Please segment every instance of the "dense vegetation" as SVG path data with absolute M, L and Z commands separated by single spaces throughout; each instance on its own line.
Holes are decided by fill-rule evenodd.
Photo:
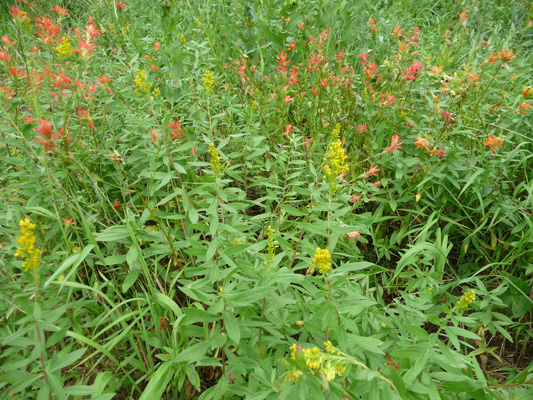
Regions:
M 0 165 L 3 172 L 0 178 L 0 399 L 321 399 L 533 399 L 533 159 L 533 4 L 527 0 L 442 1 L 222 0 L 59 0 L 55 3 L 20 0 L 0 4 Z

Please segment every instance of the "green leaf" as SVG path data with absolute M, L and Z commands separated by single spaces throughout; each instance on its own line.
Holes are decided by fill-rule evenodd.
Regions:
M 292 206 L 287 204 L 283 204 L 281 208 L 287 212 L 289 214 L 295 216 L 304 216 L 307 214 L 303 212 Z
M 196 344 L 189 347 L 175 356 L 173 359 L 174 363 L 186 362 L 187 363 L 196 362 L 203 358 L 206 352 L 210 346 L 210 342 L 201 342 Z
M 175 315 L 178 316 L 182 315 L 184 313 L 182 311 L 176 302 L 166 295 L 160 292 L 156 292 L 155 295 L 157 302 L 167 307 L 174 312 Z
M 187 212 L 187 214 L 191 223 L 196 224 L 198 221 L 198 212 L 194 207 L 190 207 Z
M 241 243 L 232 246 L 223 250 L 223 253 L 228 256 L 232 256 L 240 253 L 252 245 L 251 243 Z
M 378 339 L 370 337 L 364 337 L 350 333 L 349 337 L 351 342 L 355 344 L 363 349 L 373 353 L 382 355 L 385 354 L 383 350 L 378 347 L 383 343 Z
M 405 384 L 410 385 L 422 371 L 423 370 L 427 363 L 429 358 L 430 352 L 428 349 L 422 356 L 417 358 L 415 365 L 408 370 L 405 374 L 403 378 Z
M 170 70 L 170 76 L 172 80 L 179 80 L 181 77 L 183 73 L 183 64 L 181 60 L 178 60 L 177 62 L 173 64 Z
M 255 302 L 267 297 L 273 293 L 275 289 L 272 287 L 256 287 L 256 288 L 240 291 L 236 290 L 230 293 L 226 296 L 228 303 L 233 306 L 249 306 Z
M 127 274 L 125 279 L 124 280 L 122 286 L 122 292 L 125 293 L 134 285 L 138 278 L 141 272 L 141 270 L 140 269 L 136 269 Z
M 44 285 L 46 287 L 48 287 L 52 281 L 53 281 L 66 270 L 69 266 L 73 265 L 72 269 L 69 274 L 69 277 L 77 268 L 87 257 L 95 246 L 94 244 L 89 244 L 78 254 L 74 254 L 64 261 L 57 269 L 46 281 Z
M 402 327 L 413 335 L 425 340 L 429 339 L 429 335 L 426 330 L 425 330 L 421 327 L 414 325 L 406 325 Z
M 190 324 L 191 325 L 200 322 L 207 323 L 211 323 L 220 320 L 221 316 L 195 307 L 191 307 L 185 308 L 185 307 L 180 309 L 186 317 L 182 320 L 181 324 L 186 325 Z
M 72 364 L 82 356 L 87 350 L 87 348 L 83 348 L 72 352 L 53 361 L 50 367 L 50 372 L 54 373 L 52 372 L 59 370 Z
M 407 394 L 405 384 L 402 378 L 396 369 L 392 366 L 389 367 L 390 376 L 391 380 L 398 391 L 398 392 L 401 397 L 402 398 L 406 398 Z
M 223 319 L 225 328 L 229 338 L 233 341 L 238 345 L 240 341 L 240 331 L 237 319 L 229 312 L 226 309 L 223 313 Z
M 149 380 L 148 384 L 138 400 L 147 400 L 158 399 L 162 398 L 162 394 L 167 390 L 167 386 L 171 379 L 174 373 L 173 368 L 173 362 L 169 361 L 165 361 L 165 362 L 161 364 L 157 370 Z

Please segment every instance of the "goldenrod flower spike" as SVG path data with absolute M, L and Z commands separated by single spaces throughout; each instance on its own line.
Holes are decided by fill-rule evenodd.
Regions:
M 16 241 L 19 246 L 15 254 L 15 257 L 19 257 L 23 259 L 22 266 L 25 272 L 31 270 L 36 272 L 40 262 L 41 251 L 35 247 L 36 239 L 35 235 L 33 231 L 37 226 L 27 218 L 19 222 L 21 234 Z
M 214 88 L 214 79 L 213 74 L 210 70 L 206 70 L 202 79 L 203 86 L 203 90 L 204 90 L 208 93 L 209 93 L 213 92 Z
M 475 299 L 476 298 L 474 290 L 470 290 L 472 291 L 467 292 L 457 301 L 456 306 L 458 308 L 467 308 Z
M 147 75 L 146 76 L 146 71 L 142 70 L 136 69 L 136 75 L 134 80 L 137 88 L 136 93 L 140 95 L 145 94 L 150 94 L 150 92 L 152 84 L 147 83 L 146 79 Z
M 349 167 L 345 162 L 347 157 L 343 148 L 341 140 L 337 140 L 330 144 L 327 153 L 323 160 L 324 164 L 323 168 L 325 172 L 324 179 L 328 180 L 330 184 L 330 188 L 332 192 L 335 192 L 337 188 L 335 182 L 338 176 L 343 172 L 347 172 Z
M 311 260 L 314 266 L 319 268 L 321 273 L 325 273 L 331 270 L 331 259 L 330 261 L 331 256 L 329 251 L 330 250 L 326 249 L 317 248 L 315 252 L 315 258 Z
M 56 48 L 57 53 L 59 57 L 66 60 L 71 58 L 71 53 L 72 47 L 68 37 L 63 36 L 61 40 L 61 42 Z
M 221 158 L 219 154 L 216 150 L 213 144 L 209 144 L 209 152 L 211 155 L 211 163 L 213 171 L 214 172 L 216 177 L 218 177 L 221 172 L 221 161 L 220 163 Z

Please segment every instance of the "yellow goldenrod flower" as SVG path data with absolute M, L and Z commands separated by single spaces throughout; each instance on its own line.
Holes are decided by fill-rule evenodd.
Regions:
M 152 84 L 148 84 L 146 81 L 146 71 L 142 70 L 136 69 L 136 75 L 134 80 L 137 88 L 136 93 L 140 95 L 145 94 L 149 94 Z
M 214 79 L 213 74 L 210 70 L 206 70 L 202 79 L 203 84 L 203 88 L 207 93 L 211 93 L 213 91 L 214 87 Z
M 458 308 L 465 308 L 469 306 L 475 299 L 476 298 L 474 290 L 471 290 L 471 291 L 464 293 L 462 297 L 457 301 L 456 306 Z
M 298 370 L 293 370 L 295 371 L 291 371 L 286 375 L 285 380 L 292 381 L 290 382 L 297 383 L 299 379 L 299 378 L 303 373 L 302 371 Z
M 68 38 L 68 37 L 63 36 L 61 39 L 61 43 L 56 47 L 56 49 L 58 56 L 59 57 L 66 60 L 70 59 L 71 57 L 72 51 L 71 53 L 72 48 L 71 44 Z
M 302 348 L 295 344 L 290 347 L 292 360 L 296 360 L 296 353 L 299 352 L 303 357 L 308 368 L 318 371 L 329 381 L 333 380 L 336 375 L 342 376 L 345 371 L 346 365 L 350 362 L 349 357 L 337 349 L 329 342 L 325 342 L 326 349 L 323 353 L 319 348 L 315 347 L 311 349 Z M 300 375 L 302 375 L 303 371 L 293 370 L 288 375 L 286 379 L 296 383 Z
M 330 191 L 335 192 L 337 188 L 335 183 L 336 179 L 344 172 L 347 172 L 349 167 L 345 162 L 347 157 L 343 148 L 340 140 L 336 140 L 336 141 L 330 144 L 327 153 L 323 160 L 324 164 L 323 168 L 325 172 L 324 179 L 328 180 L 330 184 Z
M 186 39 L 184 35 L 182 34 L 181 33 L 180 40 L 181 44 L 184 45 L 186 44 Z
M 23 259 L 22 266 L 25 272 L 31 270 L 36 272 L 40 262 L 41 251 L 35 247 L 36 239 L 35 235 L 33 231 L 37 226 L 27 218 L 19 222 L 21 234 L 16 240 L 19 247 L 17 249 L 15 256 Z
M 221 170 L 221 161 L 220 163 L 221 158 L 219 154 L 216 150 L 213 144 L 209 144 L 209 152 L 211 155 L 211 165 L 216 177 L 220 174 Z
M 339 124 L 337 124 L 331 133 L 331 139 L 332 141 L 338 138 L 340 133 L 341 126 L 340 122 Z
M 330 253 L 328 249 L 325 249 L 317 248 L 315 252 L 315 258 L 311 260 L 314 266 L 319 268 L 321 273 L 324 273 L 330 270 L 331 270 L 331 262 L 330 257 L 331 259 Z

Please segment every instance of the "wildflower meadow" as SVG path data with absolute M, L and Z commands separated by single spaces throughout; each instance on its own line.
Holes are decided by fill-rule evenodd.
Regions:
M 533 400 L 533 1 L 507 0 L 5 0 L 0 2 L 0 373 L 0 399 L 142 399 L 204 399 Z

